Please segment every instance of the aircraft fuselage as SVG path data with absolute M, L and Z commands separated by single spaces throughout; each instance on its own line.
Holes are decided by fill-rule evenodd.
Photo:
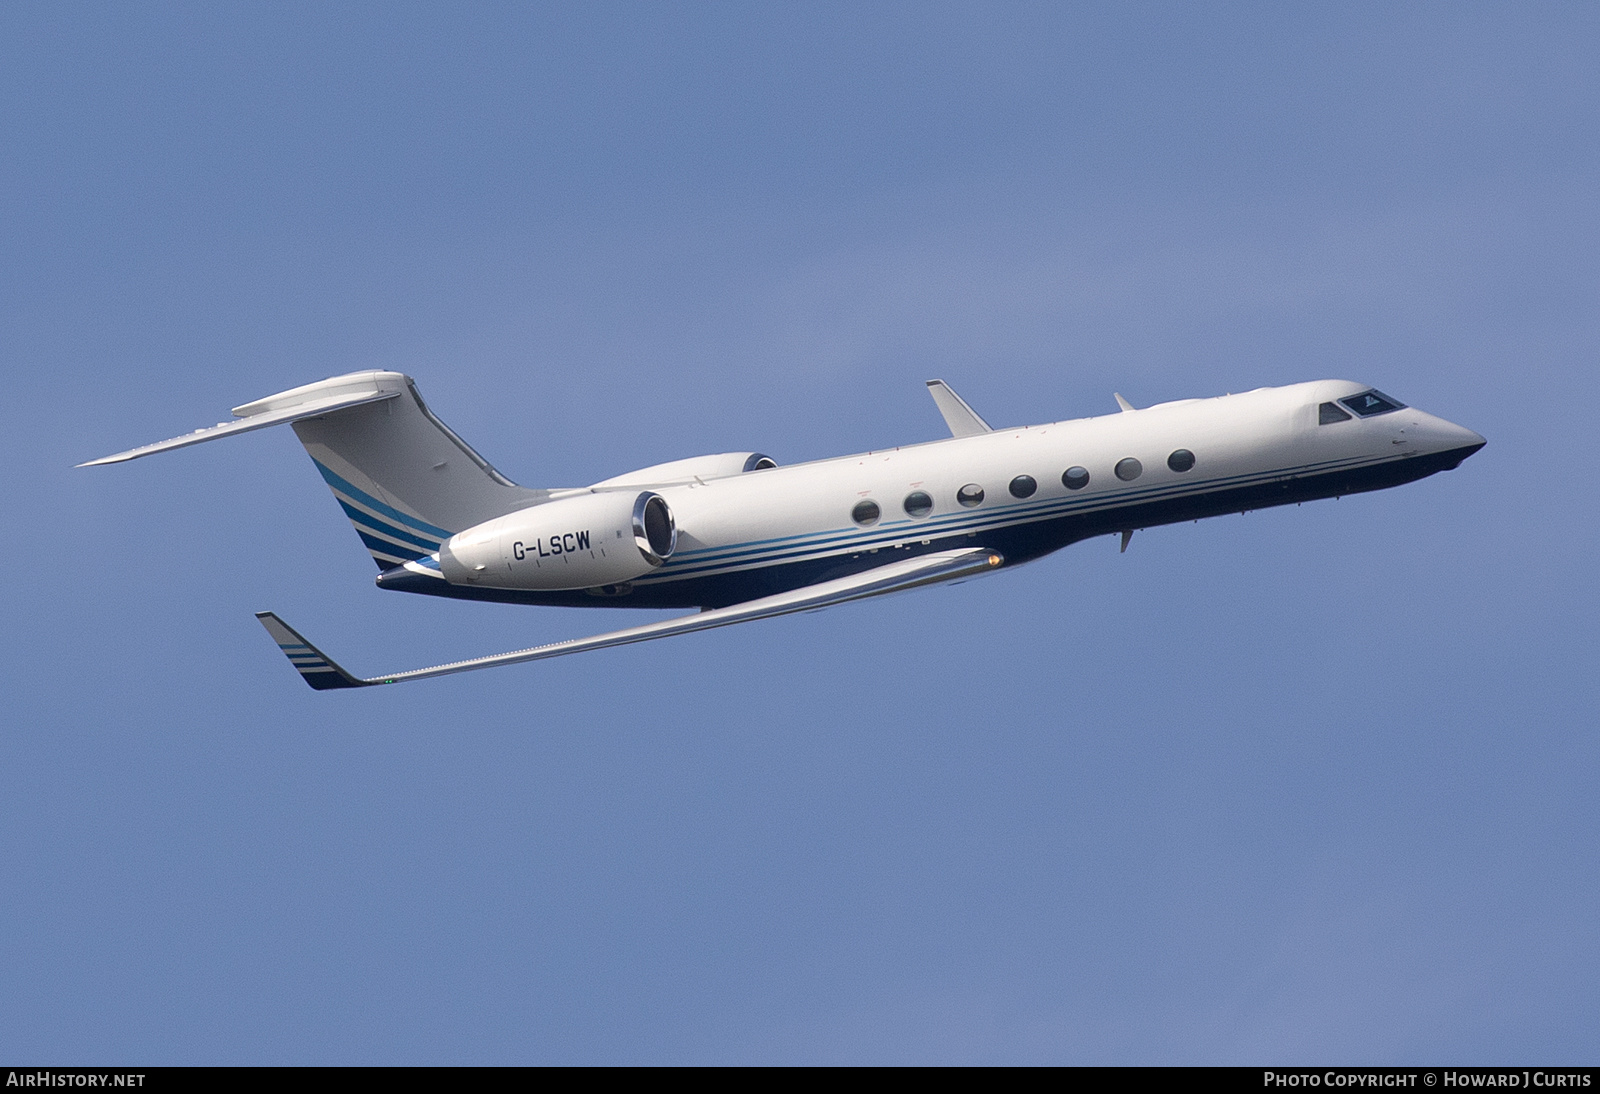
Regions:
M 662 566 L 635 580 L 584 590 L 546 591 L 471 587 L 399 567 L 379 578 L 382 587 L 461 598 L 546 605 L 670 608 L 721 607 L 873 569 L 895 559 L 974 546 L 996 550 L 1009 566 L 1026 562 L 1086 538 L 1391 487 L 1453 468 L 1485 443 L 1475 432 L 1408 406 L 1355 414 L 1339 402 L 1373 390 L 1348 381 L 1319 381 L 1213 398 L 1186 400 L 1097 417 L 1007 429 L 743 474 L 651 487 L 671 508 L 677 531 L 676 547 Z M 551 491 L 552 501 L 593 491 Z M 519 546 L 548 552 L 549 543 Z

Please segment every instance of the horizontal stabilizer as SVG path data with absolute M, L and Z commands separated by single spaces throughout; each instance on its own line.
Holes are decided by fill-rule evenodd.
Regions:
M 1005 562 L 1000 554 L 982 548 L 932 553 L 884 565 L 873 570 L 742 603 L 605 634 L 371 678 L 353 677 L 270 612 L 256 615 L 310 685 L 319 690 L 405 682 L 629 644 L 804 611 L 977 575 L 997 568 Z
M 122 462 L 161 452 L 197 444 L 227 436 L 326 414 L 336 410 L 394 398 L 403 392 L 396 390 L 374 390 L 369 386 L 364 390 L 339 394 L 265 410 L 211 427 L 199 429 L 179 437 L 142 446 L 112 455 L 88 461 L 76 466 L 85 467 Z
M 979 435 L 993 431 L 991 426 L 980 416 L 951 388 L 942 380 L 934 379 L 925 382 L 953 437 L 959 438 Z

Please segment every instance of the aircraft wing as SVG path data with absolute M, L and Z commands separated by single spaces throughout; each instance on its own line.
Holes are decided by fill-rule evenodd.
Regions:
M 312 689 L 327 690 L 406 682 L 635 643 L 825 607 L 856 600 L 974 576 L 998 568 L 1005 561 L 1001 555 L 985 548 L 931 553 L 884 565 L 869 571 L 746 602 L 622 630 L 525 649 L 368 678 L 353 676 L 269 611 L 256 615 Z
M 958 438 L 979 435 L 993 431 L 992 427 L 980 416 L 950 387 L 942 379 L 926 380 L 926 385 L 953 436 Z

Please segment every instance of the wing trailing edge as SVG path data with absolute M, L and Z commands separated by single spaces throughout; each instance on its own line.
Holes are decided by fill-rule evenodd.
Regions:
M 982 548 L 932 553 L 878 567 L 873 570 L 734 605 L 608 633 L 450 663 L 367 678 L 353 676 L 271 612 L 256 613 L 258 618 L 311 688 L 325 690 L 407 682 L 636 643 L 825 607 L 973 576 L 999 568 L 1005 561 L 999 553 Z

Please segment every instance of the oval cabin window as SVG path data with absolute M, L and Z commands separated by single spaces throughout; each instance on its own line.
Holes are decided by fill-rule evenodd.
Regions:
M 1167 459 L 1167 465 L 1173 472 L 1182 473 L 1191 470 L 1195 465 L 1196 460 L 1194 454 L 1189 450 L 1180 448 L 1172 452 Z
M 1080 490 L 1087 486 L 1090 480 L 1090 472 L 1082 466 L 1072 466 L 1062 474 L 1062 484 L 1070 490 Z
M 959 504 L 964 507 L 976 507 L 984 501 L 985 493 L 982 487 L 976 484 L 967 484 L 958 491 L 957 498 Z
M 881 518 L 881 509 L 875 501 L 869 500 L 864 500 L 857 503 L 851 511 L 851 519 L 857 524 L 863 526 L 869 526 L 876 523 Z
M 1126 482 L 1130 482 L 1138 478 L 1142 473 L 1142 464 L 1138 459 L 1130 457 L 1120 461 L 1115 465 L 1114 472 L 1117 478 Z
M 1009 483 L 1009 491 L 1013 497 L 1020 499 L 1028 498 L 1037 491 L 1037 482 L 1033 477 L 1026 475 L 1018 475 Z
M 933 501 L 930 495 L 920 490 L 907 495 L 903 503 L 905 512 L 913 518 L 920 518 L 925 517 L 933 510 Z

